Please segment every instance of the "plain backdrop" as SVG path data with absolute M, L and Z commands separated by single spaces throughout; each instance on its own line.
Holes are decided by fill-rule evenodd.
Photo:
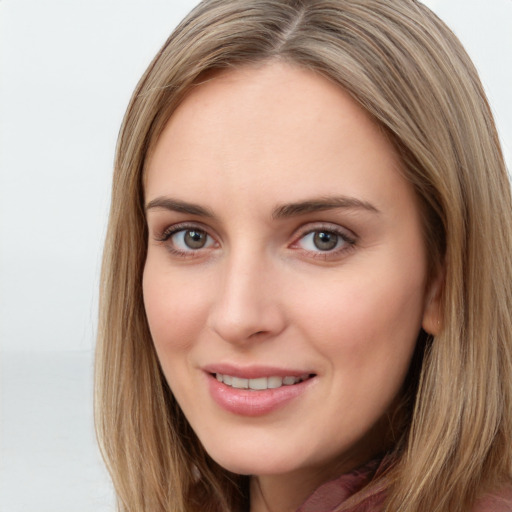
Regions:
M 5 512 L 82 512 L 112 510 L 112 493 L 95 446 L 92 422 L 92 353 L 96 326 L 98 277 L 108 209 L 113 156 L 118 129 L 132 90 L 149 62 L 179 20 L 197 3 L 191 0 L 0 0 L 0 343 L 1 366 L 0 509 Z M 512 0 L 430 0 L 425 2 L 453 28 L 475 61 L 495 114 L 510 170 L 512 162 Z

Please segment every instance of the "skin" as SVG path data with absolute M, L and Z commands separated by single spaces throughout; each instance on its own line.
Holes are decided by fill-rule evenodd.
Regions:
M 437 321 L 435 283 L 429 283 L 420 214 L 414 191 L 400 173 L 400 160 L 383 132 L 343 90 L 314 72 L 278 62 L 223 72 L 195 88 L 171 117 L 148 162 L 145 183 L 149 242 L 143 282 L 145 307 L 155 347 L 168 383 L 195 432 L 212 458 L 231 471 L 251 475 L 251 511 L 276 510 L 293 512 L 318 485 L 361 464 L 383 450 L 388 425 L 387 418 L 398 398 L 422 323 L 431 333 Z M 267 414 L 249 417 L 224 410 L 211 398 L 204 367 L 222 362 L 243 368 L 254 364 L 298 369 L 315 375 L 302 394 Z M 304 210 L 282 206 L 333 198 L 350 198 L 337 207 Z M 187 245 L 186 234 L 195 228 L 201 235 L 202 247 Z M 176 211 L 176 201 L 191 203 L 208 211 Z M 336 247 L 317 246 L 314 237 L 324 231 Z

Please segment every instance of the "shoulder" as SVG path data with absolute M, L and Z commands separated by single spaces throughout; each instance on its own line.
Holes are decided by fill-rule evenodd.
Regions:
M 490 493 L 477 500 L 471 512 L 512 512 L 512 484 L 506 487 L 505 487 L 494 493 Z

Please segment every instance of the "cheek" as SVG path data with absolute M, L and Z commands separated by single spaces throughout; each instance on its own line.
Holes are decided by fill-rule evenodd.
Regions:
M 343 365 L 344 368 L 370 375 L 382 368 L 396 367 L 398 372 L 403 372 L 407 366 L 420 329 L 423 307 L 423 284 L 422 273 L 417 273 L 411 280 L 410 275 L 389 265 L 386 273 L 367 271 L 363 274 L 359 273 L 357 278 L 347 277 L 320 287 L 318 293 L 303 296 L 296 308 L 301 314 L 303 329 L 308 331 L 311 339 L 316 340 L 316 349 L 330 360 L 332 365 Z
M 324 436 L 330 436 L 334 443 L 341 445 L 346 442 L 345 433 L 352 432 L 354 440 L 382 417 L 392 404 L 399 393 L 408 370 L 420 328 L 423 303 L 422 283 L 417 277 L 415 282 L 405 282 L 399 279 L 393 279 L 391 272 L 388 279 L 381 275 L 378 281 L 369 276 L 356 280 L 344 279 L 344 286 L 336 285 L 318 294 L 311 301 L 301 302 L 302 320 L 302 330 L 308 332 L 308 339 L 313 341 L 316 352 L 321 354 L 327 363 L 323 371 L 330 380 L 330 388 L 333 395 L 333 407 L 325 411 L 327 418 L 318 428 Z M 332 431 L 333 423 L 340 431 Z
M 204 287 L 200 289 L 194 285 L 195 280 L 191 281 L 180 277 L 180 272 L 171 272 L 167 269 L 162 268 L 148 257 L 144 271 L 143 280 L 143 290 L 144 304 L 150 330 L 157 352 L 170 351 L 185 351 L 193 344 L 199 332 L 204 327 L 206 315 L 204 305 Z

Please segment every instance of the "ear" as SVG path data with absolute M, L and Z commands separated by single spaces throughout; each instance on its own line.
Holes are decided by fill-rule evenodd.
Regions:
M 434 276 L 427 288 L 425 304 L 422 322 L 422 328 L 428 333 L 435 336 L 438 335 L 442 327 L 443 318 L 441 307 L 442 299 L 441 301 L 445 278 L 443 269 L 439 269 Z

